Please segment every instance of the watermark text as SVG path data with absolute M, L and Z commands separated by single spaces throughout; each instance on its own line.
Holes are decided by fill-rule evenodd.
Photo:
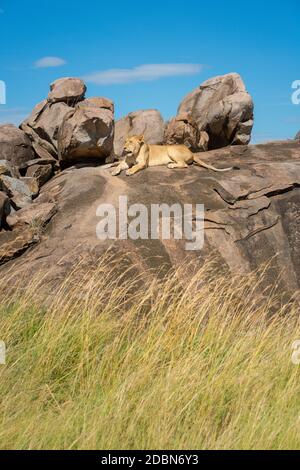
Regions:
M 5 341 L 0 340 L 0 365 L 5 365 L 6 363 L 6 346 L 4 342 Z
M 96 228 L 96 232 L 98 240 L 125 240 L 129 239 L 134 240 L 156 240 L 160 239 L 165 240 L 185 240 L 185 250 L 190 251 L 202 250 L 204 242 L 204 204 L 181 204 L 177 203 L 172 205 L 164 204 L 150 204 L 150 208 L 143 204 L 138 204 L 128 205 L 128 200 L 127 196 L 119 196 L 118 210 L 113 204 L 102 204 L 98 206 L 96 214 L 101 219 Z
M 292 89 L 296 90 L 292 93 L 292 103 L 295 105 L 300 105 L 300 80 L 295 80 L 292 84 Z
M 0 80 L 0 104 L 5 105 L 6 103 L 6 85 L 4 81 Z

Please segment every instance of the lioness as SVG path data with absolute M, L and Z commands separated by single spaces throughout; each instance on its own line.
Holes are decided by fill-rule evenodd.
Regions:
M 184 145 L 154 145 L 146 144 L 145 142 L 144 135 L 128 137 L 124 146 L 125 159 L 119 163 L 115 170 L 112 173 L 113 176 L 119 175 L 121 171 L 126 170 L 126 175 L 130 176 L 148 167 L 166 165 L 171 169 L 178 168 L 186 168 L 193 162 L 202 167 L 218 172 L 230 171 L 233 168 L 218 169 L 203 162 Z

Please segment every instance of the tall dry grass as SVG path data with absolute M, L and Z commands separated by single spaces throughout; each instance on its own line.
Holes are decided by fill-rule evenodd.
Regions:
M 300 326 L 296 307 L 292 304 L 280 306 L 274 292 L 259 300 L 258 295 L 261 276 L 252 275 L 242 279 L 216 276 L 209 265 L 190 278 L 181 270 L 171 272 L 165 279 L 124 277 L 113 278 L 113 266 L 109 270 L 103 263 L 96 270 L 77 276 L 70 275 L 53 297 L 45 302 L 37 298 L 38 282 L 33 281 L 24 291 L 2 296 L 0 304 L 0 338 L 7 344 L 7 365 L 0 367 L 0 449 L 289 449 L 300 448 L 300 369 L 291 362 L 291 346 L 294 340 L 300 339 Z

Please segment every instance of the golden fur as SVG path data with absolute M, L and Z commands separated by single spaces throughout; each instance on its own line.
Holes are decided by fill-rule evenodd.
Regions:
M 125 159 L 119 163 L 115 170 L 111 174 L 115 176 L 119 175 L 121 171 L 126 170 L 126 175 L 130 176 L 148 167 L 167 165 L 170 169 L 181 168 L 187 168 L 190 164 L 194 163 L 205 168 L 218 172 L 230 171 L 233 168 L 218 169 L 203 162 L 184 145 L 154 145 L 146 144 L 143 136 L 133 136 L 126 139 L 124 147 L 124 151 L 126 155 Z

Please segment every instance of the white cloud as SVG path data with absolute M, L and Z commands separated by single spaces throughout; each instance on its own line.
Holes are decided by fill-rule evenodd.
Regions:
M 63 59 L 58 57 L 46 56 L 48 57 L 44 57 L 36 61 L 34 65 L 35 68 L 45 68 L 62 66 L 62 65 L 66 64 L 66 61 Z
M 92 73 L 82 77 L 85 81 L 99 85 L 122 84 L 144 81 L 153 81 L 165 77 L 189 75 L 194 75 L 200 73 L 204 66 L 200 64 L 147 64 L 128 69 L 111 69 Z

